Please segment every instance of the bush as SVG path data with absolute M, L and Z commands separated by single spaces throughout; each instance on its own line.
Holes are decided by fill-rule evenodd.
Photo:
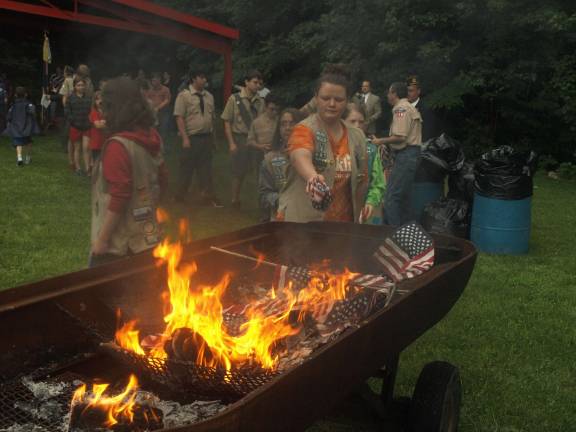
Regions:
M 576 164 L 566 162 L 560 164 L 558 170 L 558 174 L 561 178 L 571 180 L 576 179 Z
M 559 165 L 558 161 L 552 156 L 548 154 L 540 157 L 539 162 L 539 164 L 540 168 L 544 170 L 545 172 L 554 171 L 558 169 Z

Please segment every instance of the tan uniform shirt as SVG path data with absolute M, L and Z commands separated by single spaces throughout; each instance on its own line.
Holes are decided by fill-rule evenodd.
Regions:
M 212 95 L 205 90 L 201 92 L 204 102 L 204 113 L 202 113 L 198 92 L 192 87 L 180 91 L 176 99 L 174 110 L 174 115 L 182 117 L 185 121 L 186 131 L 189 136 L 201 134 L 208 134 L 213 132 L 214 111 L 214 99 Z
M 248 135 L 249 131 L 249 125 L 246 125 L 240 113 L 240 109 L 237 105 L 237 100 L 235 95 L 231 95 L 227 102 L 227 103 L 221 116 L 221 119 L 230 123 L 232 128 L 232 132 L 238 134 Z M 242 88 L 240 95 L 240 103 L 243 103 L 247 111 L 253 120 L 264 111 L 264 100 L 256 94 L 250 98 L 247 94 L 245 88 Z M 252 110 L 256 111 L 256 115 L 253 115 Z
M 73 79 L 73 77 L 66 77 L 59 91 L 59 94 L 66 97 L 70 97 L 74 90 Z
M 255 119 L 252 124 L 249 132 L 247 141 L 248 145 L 257 146 L 271 146 L 279 119 L 276 117 L 271 119 L 266 113 L 263 113 Z
M 391 147 L 396 150 L 402 149 L 408 145 L 420 145 L 422 141 L 422 119 L 419 111 L 410 104 L 406 98 L 399 100 L 392 110 L 392 121 L 390 129 L 390 136 L 398 136 L 406 139 L 401 143 L 395 144 L 391 144 Z

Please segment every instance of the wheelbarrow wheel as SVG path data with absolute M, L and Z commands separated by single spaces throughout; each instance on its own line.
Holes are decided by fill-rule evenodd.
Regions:
M 410 409 L 410 432 L 456 432 L 458 428 L 462 391 L 459 371 L 457 367 L 447 362 L 436 361 L 427 364 L 423 369 L 419 377 L 414 391 Z

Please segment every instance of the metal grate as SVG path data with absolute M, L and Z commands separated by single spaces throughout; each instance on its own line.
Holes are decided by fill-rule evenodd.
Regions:
M 41 398 L 36 397 L 29 387 L 25 385 L 22 377 L 0 385 L 0 430 L 9 428 L 15 425 L 35 425 L 51 432 L 63 430 L 64 426 L 63 422 L 75 389 L 72 383 L 82 376 L 68 372 L 52 378 L 46 378 L 38 380 L 48 384 L 55 384 L 62 383 L 67 384 L 61 393 L 51 397 Z M 34 378 L 28 377 L 31 382 L 37 382 Z
M 277 371 L 266 371 L 259 367 L 251 367 L 239 369 L 226 370 L 203 366 L 191 362 L 173 359 L 161 359 L 135 353 L 124 349 L 114 344 L 102 344 L 101 347 L 132 369 L 137 370 L 153 381 L 176 391 L 180 391 L 184 388 L 197 395 L 229 399 L 237 399 L 247 394 L 281 373 Z M 362 290 L 348 299 L 336 302 L 331 310 L 327 314 L 323 323 L 318 329 L 322 328 L 319 334 L 335 332 L 340 327 L 345 328 L 344 323 L 357 323 L 375 311 L 386 306 L 390 300 L 393 292 L 393 287 L 388 291 L 382 291 Z M 225 316 L 224 320 L 230 330 L 238 330 L 241 323 L 247 319 L 243 315 Z
M 248 369 L 233 369 L 229 371 L 200 365 L 190 362 L 178 360 L 161 359 L 138 354 L 118 347 L 110 348 L 109 344 L 103 344 L 102 348 L 117 358 L 129 367 L 139 371 L 153 381 L 157 383 L 170 388 L 177 392 L 182 392 L 183 387 L 188 392 L 198 395 L 233 400 L 241 397 L 267 382 L 279 373 L 265 371 L 259 368 Z

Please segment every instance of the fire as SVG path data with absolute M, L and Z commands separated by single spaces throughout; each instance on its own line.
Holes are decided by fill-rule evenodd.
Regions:
M 138 386 L 137 378 L 131 374 L 128 383 L 122 392 L 114 396 L 108 396 L 104 394 L 109 387 L 109 384 L 93 384 L 91 391 L 88 392 L 85 384 L 78 388 L 74 393 L 71 404 L 72 409 L 77 404 L 87 405 L 82 412 L 84 415 L 88 410 L 95 409 L 100 410 L 106 413 L 106 419 L 103 426 L 110 427 L 120 422 L 129 423 L 133 422 L 134 418 L 134 409 Z
M 135 329 L 136 324 L 136 320 L 132 320 L 123 325 L 121 329 L 116 333 L 116 335 L 119 345 L 125 348 L 138 354 L 145 355 L 144 349 L 140 346 L 139 331 Z
M 181 263 L 183 250 L 181 244 L 165 241 L 155 249 L 154 256 L 166 264 L 167 269 L 169 294 L 169 306 L 164 318 L 166 326 L 161 336 L 155 342 L 153 347 L 146 352 L 141 345 L 134 321 L 129 322 L 116 332 L 116 342 L 124 349 L 162 359 L 169 357 L 165 347 L 178 329 L 190 329 L 195 346 L 194 361 L 201 365 L 229 370 L 235 365 L 255 363 L 266 369 L 274 369 L 278 359 L 272 349 L 276 343 L 284 338 L 297 334 L 301 328 L 298 323 L 290 324 L 289 317 L 293 311 L 298 313 L 299 322 L 307 312 L 315 317 L 324 316 L 331 309 L 334 302 L 345 298 L 350 288 L 348 282 L 357 274 L 346 271 L 342 274 L 319 273 L 312 277 L 307 287 L 295 293 L 288 287 L 270 290 L 266 300 L 275 302 L 275 314 L 266 314 L 261 306 L 262 301 L 249 306 L 245 313 L 247 320 L 241 327 L 241 335 L 233 336 L 228 334 L 224 327 L 222 298 L 231 281 L 231 275 L 227 274 L 217 283 L 211 286 L 199 285 L 191 286 L 191 278 L 198 270 L 195 263 Z M 186 227 L 180 223 L 180 233 L 188 235 Z M 264 256 L 258 253 L 258 262 L 264 262 Z
M 156 217 L 158 222 L 161 223 L 167 222 L 169 219 L 168 213 L 163 209 L 159 207 L 158 206 L 156 213 Z

